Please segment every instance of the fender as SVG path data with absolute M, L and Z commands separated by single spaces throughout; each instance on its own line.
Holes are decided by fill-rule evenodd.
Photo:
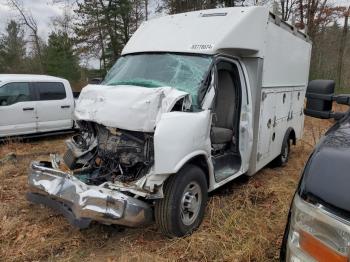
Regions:
M 207 152 L 200 150 L 196 151 L 195 151 L 187 155 L 182 159 L 181 159 L 175 167 L 175 172 L 173 173 L 177 173 L 180 169 L 194 158 L 198 156 L 204 156 L 205 160 L 206 158 L 206 162 L 209 168 L 210 164 L 211 165 L 208 160 L 209 156 L 208 156 Z
M 154 171 L 155 174 L 171 174 L 175 173 L 190 159 L 199 154 L 204 155 L 208 158 L 211 153 L 210 132 L 211 118 L 211 114 L 209 110 L 205 110 L 200 112 L 171 112 L 162 114 L 161 118 L 157 125 L 154 136 L 154 154 L 155 158 Z

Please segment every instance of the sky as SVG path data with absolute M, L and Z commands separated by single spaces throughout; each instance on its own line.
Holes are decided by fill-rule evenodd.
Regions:
M 62 16 L 64 11 L 65 3 L 73 3 L 77 0 L 17 0 L 22 4 L 26 11 L 29 11 L 35 19 L 37 23 L 38 27 L 38 33 L 40 37 L 46 41 L 50 33 L 53 29 L 53 24 L 52 19 L 58 16 Z M 0 0 L 0 35 L 4 33 L 7 25 L 10 20 L 18 20 L 19 18 L 18 11 L 15 10 L 8 5 L 9 0 Z M 89 67 L 95 68 L 99 67 L 99 59 L 91 59 L 87 62 Z M 155 10 L 156 2 L 158 0 L 150 0 L 150 5 L 149 10 Z M 148 17 L 152 18 L 152 14 Z M 83 62 L 86 63 L 86 61 Z
M 59 3 L 55 0 L 22 0 L 24 7 L 32 13 L 33 17 L 37 20 L 39 32 L 39 34 L 43 39 L 47 39 L 48 35 L 51 30 L 53 26 L 51 20 L 54 17 L 62 15 L 64 3 Z M 7 5 L 8 0 L 0 0 L 0 33 L 3 33 L 8 22 L 12 19 L 18 19 L 18 13 Z
M 39 35 L 43 39 L 47 40 L 49 33 L 53 30 L 52 18 L 62 15 L 65 3 L 66 2 L 75 2 L 72 0 L 18 0 L 22 2 L 26 10 L 30 11 L 38 23 Z M 18 13 L 14 10 L 8 6 L 8 0 L 0 0 L 0 35 L 5 32 L 6 24 L 12 19 L 18 19 Z M 328 0 L 334 2 L 334 4 L 344 5 L 346 6 L 350 5 L 350 0 Z M 97 67 L 96 61 L 91 61 L 90 65 L 93 67 Z M 155 9 L 155 2 L 158 0 L 152 0 L 151 5 L 153 1 L 153 6 L 149 9 Z

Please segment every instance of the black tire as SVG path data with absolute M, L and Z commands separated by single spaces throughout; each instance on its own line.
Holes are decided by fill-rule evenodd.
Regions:
M 164 194 L 164 198 L 159 200 L 155 203 L 155 220 L 158 227 L 162 232 L 162 233 L 171 238 L 174 237 L 181 237 L 190 234 L 199 227 L 203 219 L 205 211 L 208 195 L 207 191 L 208 187 L 205 175 L 202 169 L 193 165 L 186 165 L 176 174 L 172 176 L 165 182 L 163 190 Z M 199 203 L 198 198 L 202 198 Z
M 275 166 L 280 167 L 282 167 L 286 165 L 289 159 L 290 149 L 290 139 L 285 139 L 284 144 L 283 142 L 281 153 L 274 161 Z

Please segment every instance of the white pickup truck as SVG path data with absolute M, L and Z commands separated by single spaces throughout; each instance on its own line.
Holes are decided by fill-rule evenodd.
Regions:
M 0 74 L 0 138 L 11 136 L 24 135 L 36 135 L 50 134 L 53 132 L 70 130 L 74 127 L 73 114 L 75 104 L 72 90 L 68 81 L 64 79 L 50 76 L 40 75 L 27 75 L 5 74 Z

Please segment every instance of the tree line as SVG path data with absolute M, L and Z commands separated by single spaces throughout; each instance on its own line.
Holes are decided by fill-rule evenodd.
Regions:
M 52 19 L 53 28 L 46 41 L 39 36 L 37 18 L 17 0 L 8 0 L 8 5 L 18 13 L 18 17 L 7 24 L 6 31 L 0 35 L 0 73 L 38 73 L 59 76 L 67 79 L 78 88 L 86 84 L 87 76 L 104 76 L 108 70 L 118 58 L 124 46 L 141 23 L 156 13 L 165 14 L 173 14 L 190 11 L 215 8 L 251 5 L 267 5 L 284 20 L 292 23 L 298 28 L 307 32 L 313 41 L 313 47 L 310 74 L 310 79 L 322 78 L 336 80 L 338 88 L 350 87 L 350 39 L 348 35 L 349 25 L 350 6 L 339 6 L 328 0 L 188 0 L 96 0 L 64 1 L 65 5 L 63 15 Z M 84 62 L 90 59 L 97 59 L 99 66 L 99 70 L 89 70 Z

